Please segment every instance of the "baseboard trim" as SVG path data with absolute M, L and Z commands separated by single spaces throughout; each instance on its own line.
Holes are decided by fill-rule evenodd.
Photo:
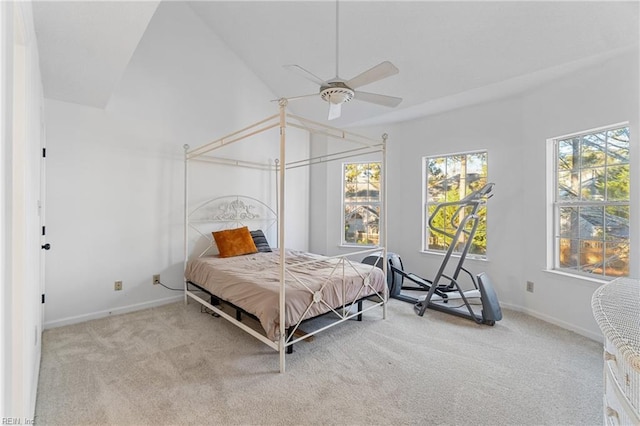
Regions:
M 122 314 L 150 308 L 160 306 L 179 301 L 184 300 L 184 295 L 182 294 L 178 296 L 174 296 L 162 299 L 125 306 L 103 311 L 95 312 L 87 314 L 50 321 L 44 323 L 44 329 L 49 329 L 74 324 L 85 322 L 91 320 L 103 318 L 114 315 Z
M 603 335 L 580 327 L 576 327 L 575 325 L 541 313 L 537 311 L 519 306 L 500 302 L 503 308 L 521 312 L 565 329 L 569 330 L 598 342 L 603 342 Z

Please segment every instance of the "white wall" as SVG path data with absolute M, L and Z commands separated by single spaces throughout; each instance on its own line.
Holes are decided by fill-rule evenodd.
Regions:
M 160 273 L 163 284 L 176 288 L 183 286 L 183 145 L 199 146 L 277 112 L 276 106 L 269 101 L 275 97 L 226 46 L 217 36 L 207 29 L 187 5 L 175 2 L 165 2 L 160 5 L 106 109 L 99 109 L 47 99 L 46 110 L 48 142 L 48 230 L 52 245 L 47 272 L 47 299 L 44 325 L 51 327 L 173 301 L 183 295 L 152 285 L 152 275 Z M 268 201 L 274 199 L 272 177 L 235 168 L 206 166 L 192 162 L 190 176 L 192 205 L 198 205 L 206 198 L 239 193 Z M 291 235 L 291 244 L 303 249 L 307 247 L 308 207 L 306 203 L 308 178 L 305 173 L 289 182 L 287 192 L 303 194 L 301 204 L 293 207 L 290 217 L 299 218 Z M 259 161 L 274 160 L 278 144 L 265 144 L 241 145 L 231 150 Z M 293 150 L 299 156 L 308 151 L 308 137 Z M 123 291 L 114 292 L 115 280 L 123 280 Z
M 393 140 L 389 143 L 388 200 L 388 249 L 401 255 L 406 270 L 427 278 L 434 276 L 442 260 L 442 255 L 421 252 L 422 190 L 422 157 L 480 150 L 486 150 L 488 154 L 489 181 L 495 183 L 494 194 L 488 204 L 487 227 L 488 231 L 487 252 L 488 261 L 467 259 L 466 267 L 475 272 L 486 271 L 491 277 L 502 301 L 511 300 L 517 292 L 522 273 L 522 262 L 514 259 L 514 255 L 521 243 L 515 230 L 522 224 L 522 214 L 520 175 L 522 159 L 518 142 L 521 138 L 521 105 L 518 99 L 508 99 L 479 106 L 469 107 L 392 127 Z
M 510 302 L 535 315 L 590 336 L 599 336 L 600 332 L 592 316 L 591 299 L 594 290 L 603 283 L 546 272 L 547 235 L 546 228 L 546 182 L 547 172 L 544 165 L 547 139 L 572 133 L 627 121 L 630 125 L 631 186 L 632 196 L 630 231 L 631 241 L 630 276 L 640 277 L 640 264 L 634 261 L 640 253 L 638 233 L 640 222 L 640 188 L 637 184 L 640 176 L 640 129 L 638 125 L 639 113 L 639 57 L 638 50 L 626 53 L 583 71 L 541 87 L 523 97 L 522 140 L 520 144 L 524 161 L 522 165 L 522 202 L 526 226 L 522 237 L 527 243 L 523 247 L 523 274 L 521 283 L 527 280 L 535 282 L 534 294 L 524 292 L 522 283 L 517 294 Z
M 487 149 L 489 154 L 489 180 L 496 183 L 494 195 L 488 202 L 488 261 L 467 261 L 473 272 L 488 271 L 503 306 L 520 310 L 596 339 L 601 335 L 592 315 L 590 302 L 593 291 L 602 283 L 545 272 L 547 265 L 547 191 L 546 148 L 548 138 L 628 120 L 632 123 L 632 152 L 638 148 L 637 128 L 638 106 L 638 89 L 638 54 L 632 52 L 549 83 L 517 97 L 453 111 L 419 121 L 396 125 L 392 129 L 400 146 L 390 145 L 390 188 L 397 189 L 389 192 L 390 250 L 400 252 L 409 270 L 429 277 L 441 261 L 437 256 L 419 253 L 420 241 L 420 157 L 468 150 Z M 535 293 L 525 292 L 526 280 L 535 282 Z M 632 216 L 632 229 L 637 229 L 639 218 Z M 637 157 L 633 158 L 636 174 L 638 169 Z M 407 183 L 406 190 L 397 191 Z
M 624 121 L 631 121 L 633 182 L 637 182 L 640 172 L 638 125 L 638 51 L 630 52 L 510 98 L 458 109 L 421 119 L 389 126 L 384 130 L 389 132 L 387 185 L 388 205 L 388 250 L 400 254 L 406 270 L 428 278 L 434 276 L 443 256 L 421 252 L 422 157 L 484 149 L 488 150 L 489 180 L 495 183 L 494 196 L 488 201 L 488 259 L 484 261 L 468 259 L 465 265 L 475 273 L 486 271 L 492 279 L 502 306 L 523 311 L 595 339 L 601 335 L 592 315 L 590 301 L 592 293 L 603 282 L 569 277 L 547 271 L 547 197 L 546 142 L 548 138 Z M 339 165 L 330 164 L 325 170 L 312 171 L 313 203 L 312 210 L 317 218 L 322 218 L 321 210 L 327 220 L 319 222 L 324 232 L 314 232 L 311 247 L 320 252 L 338 253 L 340 220 L 340 204 Z M 640 217 L 632 213 L 632 259 L 640 250 L 636 238 Z M 632 212 L 640 210 L 640 190 L 632 184 L 634 201 Z M 535 293 L 526 292 L 526 281 L 534 281 Z M 632 261 L 632 276 L 638 276 L 640 266 Z M 382 133 L 381 129 L 364 129 L 369 135 Z M 326 187 L 321 187 L 321 179 L 326 179 Z

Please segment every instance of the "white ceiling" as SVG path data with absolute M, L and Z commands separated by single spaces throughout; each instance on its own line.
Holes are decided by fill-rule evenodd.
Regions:
M 79 2 L 34 2 L 34 23 L 38 41 L 40 60 L 45 96 L 51 98 L 102 108 L 106 106 L 112 92 L 125 69 L 136 47 L 155 11 L 159 1 L 135 2 Z
M 399 107 L 392 109 L 355 100 L 343 106 L 343 117 L 333 124 L 371 124 L 398 121 L 515 93 L 595 62 L 609 59 L 622 51 L 639 48 L 639 2 L 587 1 L 524 2 L 390 1 L 341 1 L 339 5 L 340 17 L 339 76 L 348 79 L 385 60 L 393 62 L 400 70 L 399 74 L 366 86 L 361 89 L 404 98 Z M 40 52 L 45 96 L 103 108 L 123 73 L 157 6 L 157 2 L 121 2 L 34 2 L 34 17 Z M 323 79 L 335 78 L 336 3 L 332 1 L 249 2 L 198 1 L 187 3 L 208 28 L 225 42 L 277 97 L 289 97 L 317 92 L 318 88 L 311 82 L 283 68 L 285 64 L 298 64 Z M 328 107 L 318 96 L 290 102 L 290 110 L 320 120 L 325 120 Z

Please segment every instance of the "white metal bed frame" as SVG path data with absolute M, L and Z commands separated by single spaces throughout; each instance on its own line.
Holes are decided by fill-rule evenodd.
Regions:
M 381 174 L 379 244 L 374 248 L 354 251 L 329 258 L 338 259 L 342 267 L 344 281 L 344 267 L 352 264 L 349 256 L 377 253 L 382 259 L 386 259 L 386 198 L 385 171 L 387 134 L 383 134 L 381 140 L 377 140 L 322 124 L 286 112 L 287 99 L 279 99 L 279 113 L 192 150 L 189 145 L 184 145 L 184 181 L 185 185 L 184 198 L 184 262 L 185 272 L 189 256 L 189 231 L 191 227 L 189 205 L 189 162 L 195 160 L 224 165 L 243 167 L 276 172 L 277 223 L 277 236 L 280 259 L 286 259 L 284 243 L 285 239 L 285 187 L 287 170 L 378 152 L 382 153 L 381 164 Z M 388 289 L 386 284 L 387 262 L 380 262 L 383 266 L 383 272 L 385 280 L 383 295 L 378 295 L 381 300 L 365 308 L 353 310 L 357 300 L 342 307 L 340 312 L 330 308 L 339 318 L 334 322 L 300 336 L 294 336 L 294 332 L 286 333 L 281 327 L 278 341 L 273 341 L 202 298 L 195 292 L 189 289 L 186 276 L 184 286 L 184 300 L 186 305 L 190 297 L 272 348 L 279 352 L 280 372 L 285 372 L 285 355 L 287 347 L 331 327 L 360 315 L 381 305 L 383 319 L 386 319 L 386 303 L 388 299 Z M 277 127 L 280 129 L 279 158 L 272 164 L 267 164 L 212 156 L 207 154 L 232 144 Z M 355 143 L 359 147 L 306 159 L 287 162 L 285 157 L 286 137 L 286 127 L 302 129 L 312 134 L 322 134 L 329 138 Z M 279 272 L 280 281 L 279 302 L 279 324 L 285 324 L 285 277 L 295 277 L 286 265 L 286 261 L 281 261 Z M 363 287 L 369 285 L 363 276 Z M 198 255 L 203 256 L 211 246 Z M 299 322 L 294 326 L 294 331 L 300 326 Z M 191 211 L 201 209 L 202 204 Z

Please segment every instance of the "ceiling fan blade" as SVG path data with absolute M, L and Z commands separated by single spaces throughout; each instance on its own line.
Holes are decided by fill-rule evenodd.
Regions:
M 317 97 L 318 95 L 317 91 L 316 93 L 309 94 L 297 96 L 289 97 L 284 97 L 276 99 L 272 99 L 271 102 L 278 102 L 283 98 L 287 100 L 288 101 L 293 101 L 304 98 L 311 97 Z
M 353 89 L 366 85 L 398 73 L 400 71 L 390 61 L 385 61 L 379 64 L 349 80 L 344 84 Z
M 321 79 L 310 72 L 303 68 L 298 65 L 285 65 L 284 68 L 294 72 L 303 77 L 321 86 L 326 86 L 327 82 Z
M 365 92 L 355 91 L 354 98 L 363 101 L 389 107 L 396 107 L 401 103 L 403 99 L 401 98 L 384 95 Z
M 330 109 L 329 107 L 329 109 L 328 120 L 332 120 L 340 117 L 341 115 L 341 109 L 342 103 L 339 103 L 335 104 L 331 102 L 329 102 Z

